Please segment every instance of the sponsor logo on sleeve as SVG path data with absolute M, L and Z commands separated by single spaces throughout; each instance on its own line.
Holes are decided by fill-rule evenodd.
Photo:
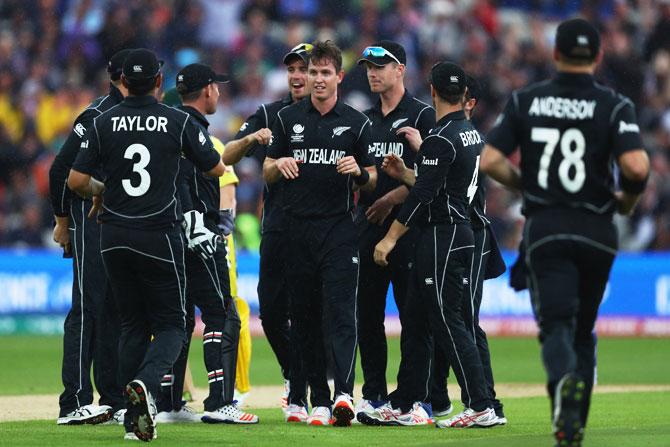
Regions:
M 240 132 L 245 130 L 248 126 L 248 122 L 244 122 L 239 129 Z
M 205 145 L 206 143 L 206 138 L 203 133 L 204 132 L 200 131 L 198 137 L 198 139 L 201 145 Z
M 77 123 L 73 129 L 76 135 L 77 135 L 81 138 L 83 137 L 86 131 L 86 129 L 82 123 Z
M 618 133 L 621 134 L 630 132 L 631 133 L 639 133 L 640 131 L 639 126 L 635 123 L 627 123 L 623 121 L 619 121 L 619 126 Z

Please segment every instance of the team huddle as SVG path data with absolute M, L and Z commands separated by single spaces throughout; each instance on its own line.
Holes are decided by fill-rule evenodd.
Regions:
M 341 50 L 331 41 L 299 44 L 284 56 L 289 92 L 283 100 L 261 105 L 225 146 L 209 135 L 206 115 L 216 113 L 220 83 L 228 80 L 203 64 L 191 64 L 177 73 L 176 86 L 182 106 L 172 108 L 155 100 L 163 82 L 162 64 L 149 49 L 124 50 L 110 59 L 111 91 L 81 115 L 51 171 L 52 200 L 57 222 L 53 238 L 74 256 L 73 308 L 66 323 L 60 423 L 98 423 L 110 420 L 125 424 L 125 439 L 155 440 L 157 422 L 258 423 L 258 416 L 240 410 L 234 393 L 241 323 L 229 268 L 235 214 L 222 180 L 228 168 L 249 155 L 261 163 L 265 182 L 258 292 L 261 323 L 286 383 L 282 406 L 286 422 L 347 427 L 354 422 L 376 426 L 435 425 L 439 428 L 491 427 L 508 423 L 496 394 L 487 338 L 478 321 L 484 280 L 501 275 L 506 270 L 486 213 L 484 179 L 487 175 L 522 194 L 527 221 L 515 277 L 521 288 L 529 287 L 539 328 L 557 446 L 581 446 L 593 387 L 596 315 L 617 249 L 612 213 L 630 213 L 645 188 L 649 167 L 631 101 L 594 82 L 593 71 L 602 56 L 598 32 L 587 22 L 576 18 L 558 26 L 554 56 L 558 73 L 554 79 L 514 92 L 491 132 L 485 136 L 470 121 L 480 97 L 479 84 L 454 62 L 437 62 L 430 71 L 431 106 L 416 99 L 403 86 L 407 57 L 401 44 L 386 39 L 366 48 L 357 63 L 365 66 L 371 91 L 380 96 L 373 108 L 360 112 L 338 98 L 338 87 L 344 76 Z M 182 402 L 187 355 L 194 324 L 194 305 L 200 309 L 204 326 L 204 359 L 210 387 L 203 414 L 196 414 Z M 386 297 L 390 284 L 399 311 L 401 356 L 396 389 L 390 393 L 386 382 L 387 344 L 384 329 Z M 456 415 L 446 386 L 450 368 L 459 383 L 464 410 Z M 84 298 L 84 268 L 94 270 L 100 292 L 90 306 Z M 92 384 L 81 379 L 93 359 L 100 406 L 92 405 Z M 364 375 L 362 395 L 354 402 L 354 375 L 358 350 Z M 97 313 L 95 326 L 82 352 L 85 313 Z M 519 169 L 506 158 L 519 148 L 522 155 Z M 613 176 L 611 162 L 618 163 L 618 179 Z

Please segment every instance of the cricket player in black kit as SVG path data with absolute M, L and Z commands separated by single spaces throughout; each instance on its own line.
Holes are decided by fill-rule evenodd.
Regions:
M 228 264 L 221 226 L 228 213 L 219 210 L 220 198 L 219 178 L 204 175 L 190 160 L 182 160 L 179 179 L 180 199 L 185 221 L 185 233 L 189 249 L 186 253 L 186 306 L 192 316 L 194 304 L 200 309 L 204 324 L 203 343 L 204 358 L 208 376 L 209 395 L 204 401 L 203 422 L 251 424 L 258 423 L 258 417 L 241 411 L 234 403 L 235 371 L 240 333 L 240 320 L 235 303 L 230 293 Z M 217 74 L 208 66 L 201 64 L 190 64 L 179 71 L 176 80 L 176 87 L 183 104 L 180 109 L 189 114 L 202 135 L 208 135 L 209 123 L 203 114 L 215 114 L 219 96 L 218 83 L 228 82 L 227 76 Z M 188 340 L 174 368 L 176 372 L 170 376 L 176 392 L 170 397 L 171 386 L 163 394 L 165 403 L 160 404 L 159 422 L 163 419 L 172 422 L 192 422 L 194 414 L 182 405 L 181 397 L 191 335 L 194 328 L 193 319 L 189 317 L 186 328 Z
M 469 299 L 464 300 L 463 313 L 463 319 L 467 328 L 476 344 L 479 353 L 488 390 L 497 419 L 499 426 L 507 423 L 502 404 L 496 397 L 487 338 L 486 334 L 479 324 L 479 313 L 482 301 L 484 280 L 501 276 L 506 268 L 495 237 L 486 214 L 486 196 L 485 175 L 479 171 L 477 180 L 478 188 L 470 208 L 470 219 L 474 240 L 474 250 L 473 261 L 470 268 L 469 291 Z M 432 384 L 431 400 L 434 416 L 447 416 L 453 409 L 447 392 L 446 381 L 450 365 L 441 350 L 436 350 L 434 374 Z M 481 89 L 477 80 L 466 74 L 466 101 L 464 109 L 467 119 L 471 120 L 476 105 L 479 100 Z M 461 402 L 467 402 L 466 390 L 461 390 Z
M 523 193 L 525 219 L 524 238 L 527 278 L 536 319 L 539 326 L 543 361 L 548 377 L 547 387 L 552 404 L 553 428 L 558 446 L 580 446 L 587 419 L 594 376 L 595 344 L 592 332 L 617 248 L 617 234 L 611 218 L 614 212 L 629 214 L 644 190 L 649 172 L 649 160 L 643 148 L 633 102 L 594 81 L 593 73 L 602 56 L 599 33 L 588 21 L 573 19 L 561 23 L 557 29 L 554 53 L 558 74 L 553 79 L 515 91 L 488 137 L 481 164 L 482 170 L 498 181 Z M 520 172 L 505 157 L 514 152 L 518 145 L 521 151 Z M 621 191 L 614 192 L 615 179 L 612 173 L 612 161 L 616 161 L 620 170 L 618 181 Z
M 349 426 L 355 414 L 352 399 L 357 338 L 356 331 L 356 296 L 359 264 L 357 231 L 353 221 L 353 191 L 356 185 L 371 190 L 376 184 L 376 171 L 367 154 L 370 141 L 369 122 L 366 116 L 340 101 L 337 95 L 337 87 L 343 77 L 341 51 L 331 41 L 315 43 L 310 56 L 308 75 L 311 97 L 280 110 L 272 131 L 273 136 L 263 168 L 265 181 L 272 184 L 284 176 L 283 204 L 286 218 L 288 257 L 287 275 L 291 292 L 291 324 L 296 333 L 302 360 L 300 367 L 291 366 L 291 379 L 306 374 L 311 391 L 312 412 L 307 422 L 314 425 L 330 424 L 332 400 L 326 378 L 326 365 L 319 353 L 324 347 L 316 335 L 321 333 L 324 318 L 329 323 L 326 349 L 331 351 L 334 359 L 335 399 L 332 417 L 334 426 Z M 288 403 L 306 407 L 306 390 L 291 387 Z
M 467 407 L 462 413 L 448 420 L 437 422 L 438 427 L 494 426 L 496 418 L 487 392 L 477 348 L 463 321 L 462 312 L 464 301 L 469 298 L 469 274 L 473 254 L 474 242 L 469 220 L 469 205 L 476 195 L 478 159 L 483 143 L 480 135 L 467 119 L 463 110 L 466 88 L 465 74 L 460 66 L 443 61 L 431 69 L 431 90 L 437 118 L 436 126 L 422 143 L 415 160 L 415 170 L 407 169 L 399 157 L 392 155 L 386 157 L 383 166 L 386 172 L 413 187 L 384 239 L 376 245 L 374 257 L 377 263 L 386 267 L 388 257 L 400 238 L 413 226 L 419 226 L 419 236 L 416 249 L 416 265 L 407 297 L 425 310 L 425 333 L 432 332 L 437 349 L 442 349 L 455 370 L 460 385 L 466 389 Z M 376 410 L 381 416 L 398 411 L 386 406 Z M 418 365 L 418 370 L 428 370 L 422 365 Z
M 401 322 L 405 319 L 406 294 L 411 268 L 413 264 L 417 231 L 413 230 L 402 238 L 389 260 L 388 268 L 379 267 L 373 260 L 374 247 L 385 235 L 409 192 L 407 187 L 381 170 L 381 166 L 385 156 L 391 154 L 401 157 L 406 165 L 413 165 L 415 152 L 411 150 L 405 135 L 408 125 L 418 130 L 423 139 L 435 124 L 435 112 L 433 108 L 413 97 L 404 87 L 406 56 L 404 48 L 398 43 L 390 41 L 381 41 L 365 49 L 358 63 L 366 66 L 368 80 L 372 91 L 381 95 L 375 106 L 364 112 L 370 120 L 371 143 L 368 149 L 368 155 L 373 158 L 378 169 L 378 178 L 375 190 L 370 192 L 362 192 L 356 210 L 356 220 L 360 233 L 360 272 L 358 296 L 358 328 L 361 363 L 364 376 L 363 395 L 356 405 L 356 413 L 369 412 L 388 400 L 386 379 L 387 345 L 384 324 L 387 291 L 391 282 Z M 401 362 L 401 370 L 398 374 L 398 382 L 411 381 L 412 367 L 406 362 Z M 401 335 L 401 352 L 411 351 L 412 347 Z M 427 413 L 423 419 L 427 423 Z
M 122 50 L 111 57 L 107 69 L 110 76 L 110 89 L 107 95 L 97 98 L 77 118 L 71 132 L 54 160 L 49 173 L 50 195 L 56 223 L 53 234 L 54 240 L 63 247 L 65 257 L 73 257 L 73 272 L 72 305 L 64 324 L 62 376 L 64 390 L 59 399 L 60 412 L 57 424 L 101 423 L 113 416 L 120 419 L 124 410 L 123 387 L 117 380 L 118 318 L 100 254 L 100 225 L 94 220 L 86 217 L 92 205 L 92 201 L 72 194 L 66 184 L 69 171 L 85 139 L 85 131 L 91 128 L 94 118 L 122 101 L 127 91 L 120 81 L 123 62 L 130 50 Z M 94 381 L 100 396 L 100 406 L 93 405 L 93 393 L 90 377 L 90 371 L 92 362 L 94 366 Z
M 161 65 L 152 51 L 139 49 L 128 54 L 123 65 L 122 81 L 130 94 L 121 103 L 98 116 L 87 133 L 68 179 L 68 186 L 83 197 L 93 197 L 94 203 L 89 216 L 93 217 L 101 207 L 101 251 L 106 272 L 111 284 L 120 314 L 119 370 L 120 378 L 126 384 L 127 408 L 125 420 L 127 438 L 151 441 L 156 435 L 154 417 L 157 412 L 152 398 L 160 391 L 160 380 L 175 362 L 185 341 L 185 309 L 184 238 L 180 227 L 182 215 L 177 196 L 177 175 L 182 154 L 203 171 L 216 176 L 222 175 L 225 168 L 208 137 L 195 126 L 187 113 L 159 104 L 154 96 L 162 82 Z M 91 177 L 99 168 L 104 184 Z
M 273 183 L 265 183 L 263 198 L 263 212 L 261 226 L 262 237 L 260 248 L 260 260 L 258 290 L 260 319 L 267 339 L 279 363 L 285 382 L 285 393 L 281 404 L 286 407 L 286 418 L 288 422 L 305 422 L 307 415 L 303 406 L 288 407 L 288 392 L 290 388 L 290 367 L 297 350 L 291 349 L 289 315 L 289 291 L 286 274 L 285 219 L 281 203 L 281 192 L 284 182 L 280 181 Z M 222 157 L 225 164 L 230 165 L 237 163 L 244 156 L 254 157 L 262 166 L 266 157 L 267 145 L 272 135 L 270 130 L 273 126 L 279 111 L 285 107 L 301 100 L 309 95 L 307 83 L 307 68 L 309 55 L 313 46 L 308 43 L 301 43 L 293 48 L 285 55 L 283 62 L 286 67 L 289 95 L 275 102 L 261 105 L 241 126 L 233 141 L 226 144 L 226 150 Z M 294 386 L 305 387 L 304 383 Z

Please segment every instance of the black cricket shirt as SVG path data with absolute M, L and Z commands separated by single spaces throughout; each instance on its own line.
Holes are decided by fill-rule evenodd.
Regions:
M 633 103 L 626 97 L 597 83 L 591 75 L 559 73 L 555 78 L 515 91 L 487 137 L 488 143 L 508 155 L 520 146 L 524 214 L 529 215 L 538 209 L 558 207 L 576 208 L 599 214 L 612 214 L 616 207 L 613 191 L 612 161 L 625 152 L 643 148 Z
M 337 172 L 336 161 L 346 156 L 354 156 L 361 168 L 374 165 L 367 155 L 370 142 L 370 131 L 369 120 L 365 115 L 338 99 L 334 107 L 324 115 L 314 108 L 310 97 L 280 110 L 272 129 L 273 137 L 266 156 L 272 158 L 293 157 L 298 161 L 299 175 L 296 179 L 284 181 L 283 200 L 283 207 L 286 213 L 299 217 L 328 217 L 342 215 L 352 211 L 354 206 L 353 188 L 354 182 L 352 175 L 342 175 Z
M 455 224 L 469 222 L 470 204 L 477 191 L 478 165 L 479 155 L 483 147 L 483 140 L 478 132 L 466 118 L 464 111 L 456 111 L 442 117 L 424 140 L 416 157 L 415 166 L 416 181 L 398 215 L 397 220 L 406 226 L 423 225 Z
M 72 169 L 90 175 L 100 167 L 105 188 L 103 195 L 103 209 L 99 217 L 102 222 L 130 228 L 159 229 L 173 226 L 182 219 L 181 207 L 177 199 L 177 176 L 182 155 L 191 160 L 202 171 L 209 171 L 216 166 L 220 158 L 207 134 L 197 127 L 187 113 L 160 103 L 152 96 L 126 97 L 121 103 L 95 118 L 92 128 L 88 130 Z
M 377 168 L 378 178 L 375 190 L 370 192 L 361 192 L 360 204 L 366 207 L 372 205 L 375 201 L 403 184 L 385 173 L 381 168 L 382 163 L 386 155 L 394 154 L 402 158 L 406 166 L 413 166 L 416 153 L 410 148 L 406 138 L 395 133 L 399 128 L 409 126 L 418 129 L 422 138 L 426 138 L 429 132 L 435 125 L 435 111 L 431 106 L 413 97 L 406 90 L 401 100 L 393 111 L 384 116 L 381 109 L 381 99 L 372 107 L 364 112 L 370 121 L 370 127 L 371 141 L 368 147 L 368 154 L 374 161 Z M 396 205 L 386 222 L 391 223 L 400 207 Z

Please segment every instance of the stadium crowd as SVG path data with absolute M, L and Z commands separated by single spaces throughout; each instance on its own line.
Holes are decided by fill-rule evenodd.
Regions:
M 108 89 L 104 61 L 121 48 L 153 48 L 165 61 L 165 79 L 173 81 L 179 68 L 196 61 L 206 61 L 218 72 L 230 73 L 233 82 L 222 88 L 217 115 L 211 116 L 210 132 L 225 141 L 233 137 L 242 122 L 261 104 L 285 95 L 285 68 L 281 65 L 282 55 L 297 43 L 317 39 L 333 39 L 344 50 L 346 78 L 341 87 L 345 101 L 362 111 L 373 101 L 363 69 L 354 65 L 364 47 L 381 38 L 393 38 L 407 49 L 408 67 L 407 86 L 419 99 L 430 100 L 426 77 L 435 60 L 448 59 L 458 62 L 483 84 L 483 94 L 475 119 L 482 130 L 488 131 L 511 91 L 550 75 L 554 32 L 559 20 L 579 14 L 598 24 L 602 34 L 605 57 L 596 78 L 634 100 L 652 164 L 652 175 L 646 194 L 633 217 L 618 219 L 623 250 L 670 250 L 670 0 L 531 1 L 513 0 L 198 0 L 6 0 L 0 3 L 0 246 L 43 246 L 51 244 L 52 213 L 48 199 L 48 169 L 77 115 L 95 97 Z M 235 167 L 241 182 L 237 192 L 240 248 L 258 249 L 258 213 L 263 181 L 260 168 L 250 157 Z M 516 248 L 522 223 L 519 198 L 498 186 L 489 186 L 488 213 L 503 247 Z

